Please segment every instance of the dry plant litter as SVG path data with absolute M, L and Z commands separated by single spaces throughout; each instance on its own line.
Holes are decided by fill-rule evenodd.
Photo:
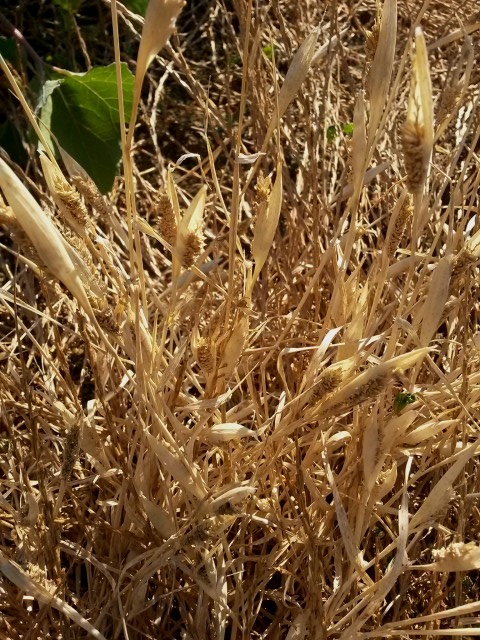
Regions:
M 122 23 L 140 38 L 131 127 L 122 126 L 123 175 L 105 199 L 82 168 L 61 149 L 63 171 L 45 141 L 41 157 L 32 153 L 30 177 L 3 156 L 0 161 L 2 243 L 0 405 L 2 428 L 0 444 L 0 637 L 21 638 L 351 639 L 479 636 L 479 415 L 480 403 L 478 307 L 479 219 L 479 72 L 474 63 L 480 25 L 475 1 L 410 3 L 398 1 L 346 3 L 211 1 L 192 36 L 174 26 L 196 9 L 174 0 L 150 0 L 140 37 L 140 19 L 111 1 L 116 64 L 120 80 Z M 159 124 L 153 114 L 177 82 L 189 96 Z M 42 134 L 6 62 L 1 66 L 38 134 Z M 172 137 L 168 119 L 188 134 Z

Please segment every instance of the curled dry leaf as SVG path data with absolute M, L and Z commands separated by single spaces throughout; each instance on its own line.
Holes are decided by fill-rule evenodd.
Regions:
M 208 439 L 210 440 L 220 442 L 224 442 L 234 440 L 239 440 L 244 437 L 255 437 L 257 436 L 256 432 L 248 428 L 237 423 L 224 423 L 222 424 L 215 425 L 209 430 Z

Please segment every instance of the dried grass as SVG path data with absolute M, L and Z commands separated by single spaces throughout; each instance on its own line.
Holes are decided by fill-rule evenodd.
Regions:
M 0 573 L 0 637 L 9 639 L 78 637 L 117 638 L 251 639 L 472 637 L 480 635 L 478 575 L 480 400 L 478 306 L 479 73 L 471 62 L 479 31 L 474 2 L 415 3 L 372 3 L 254 3 L 236 0 L 230 9 L 220 0 L 205 5 L 202 23 L 188 6 L 180 18 L 180 30 L 162 54 L 162 77 L 152 60 L 134 135 L 124 131 L 125 175 L 107 201 L 67 156 L 65 177 L 45 160 L 31 162 L 36 191 L 2 162 L 3 192 L 11 210 L 2 204 L 3 248 L 0 319 Z M 428 108 L 429 88 L 421 90 L 428 59 L 435 120 L 424 149 L 425 126 L 412 106 Z M 405 123 L 418 134 L 419 181 L 413 184 L 411 161 L 404 162 Z M 454 97 L 448 98 L 450 60 L 454 60 Z M 145 118 L 161 104 L 164 110 L 159 122 Z M 354 122 L 353 140 L 341 127 Z

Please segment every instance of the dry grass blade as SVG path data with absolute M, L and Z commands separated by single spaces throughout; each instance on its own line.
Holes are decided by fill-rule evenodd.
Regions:
M 124 170 L 104 197 L 76 160 L 61 151 L 66 173 L 50 158 L 38 157 L 29 138 L 23 174 L 0 162 L 0 305 L 0 601 L 0 638 L 15 640 L 86 636 L 111 639 L 302 640 L 479 636 L 479 472 L 480 358 L 479 81 L 473 54 L 480 44 L 473 0 L 415 4 L 400 0 L 331 3 L 239 0 L 183 3 L 151 2 L 140 46 L 133 117 L 128 128 L 118 103 Z M 75 36 L 86 40 L 92 65 L 131 60 L 141 20 L 118 3 L 82 3 L 75 16 Z M 35 42 L 38 29 L 63 11 L 54 0 L 43 1 L 33 19 L 20 2 L 17 17 L 7 5 L 2 11 Z M 30 66 L 7 66 L 12 90 L 31 95 Z M 58 38 L 52 60 L 70 56 L 76 71 L 83 62 L 72 41 Z M 91 40 L 89 28 L 103 35 L 112 18 L 115 47 Z M 2 92 L 8 124 L 23 122 L 17 106 Z M 434 161 L 432 102 L 437 115 Z M 178 32 L 160 52 L 177 21 Z M 40 51 L 48 45 L 42 30 Z M 23 99 L 27 117 L 36 120 Z
M 270 121 L 263 145 L 261 150 L 265 150 L 270 139 L 278 124 L 285 113 L 288 107 L 296 95 L 305 79 L 312 64 L 319 35 L 319 30 L 315 29 L 303 42 L 294 56 L 288 70 L 285 78 L 278 95 L 277 104 L 278 108 L 275 111 Z
M 282 205 L 282 192 L 283 188 L 282 175 L 282 164 L 278 162 L 275 181 L 271 193 L 266 197 L 268 198 L 260 209 L 258 217 L 255 224 L 254 236 L 252 246 L 252 252 L 255 263 L 252 286 L 255 284 L 265 263 L 273 242 L 278 223 Z
M 370 114 L 368 132 L 368 147 L 370 148 L 377 131 L 385 105 L 392 74 L 396 43 L 397 21 L 397 0 L 385 0 L 381 10 L 381 18 L 377 45 L 374 58 L 369 72 L 368 87 L 368 93 L 370 101 Z
M 34 582 L 22 569 L 18 564 L 6 558 L 0 550 L 0 570 L 8 580 L 12 582 L 19 588 L 39 600 L 42 604 L 51 606 L 61 612 L 73 622 L 88 632 L 91 636 L 97 640 L 106 640 L 104 636 L 91 624 L 84 618 L 71 606 L 58 597 L 49 592 L 46 588 Z
M 130 148 L 134 131 L 137 111 L 143 83 L 147 69 L 157 54 L 165 45 L 175 29 L 175 21 L 185 4 L 185 0 L 149 0 L 145 16 L 143 29 L 138 52 L 131 120 L 128 135 L 127 148 Z

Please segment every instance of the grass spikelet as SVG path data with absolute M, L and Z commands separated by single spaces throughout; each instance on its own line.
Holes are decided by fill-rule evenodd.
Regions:
M 71 474 L 79 453 L 79 443 L 81 431 L 81 421 L 76 421 L 70 428 L 65 438 L 64 457 L 61 472 L 61 477 L 65 479 L 69 478 Z
M 371 30 L 364 30 L 365 40 L 365 50 L 366 62 L 371 65 L 374 59 L 377 49 L 379 40 L 380 26 L 380 22 L 378 14 L 375 18 L 373 26 Z
M 323 399 L 327 395 L 334 392 L 342 382 L 344 377 L 344 373 L 341 368 L 337 366 L 338 367 L 330 367 L 321 373 L 311 392 L 311 402 L 316 403 Z
M 214 348 L 210 341 L 204 338 L 198 338 L 194 347 L 197 361 L 205 375 L 211 374 L 214 370 L 216 359 Z
M 87 203 L 96 211 L 103 216 L 108 216 L 110 212 L 105 200 L 92 179 L 79 163 L 73 158 L 61 147 L 59 147 L 60 153 L 70 178 L 71 182 L 74 186 L 84 198 Z
M 362 402 L 367 399 L 373 399 L 384 389 L 390 380 L 393 373 L 399 370 L 404 370 L 411 367 L 426 356 L 428 349 L 418 349 L 407 354 L 398 356 L 392 359 L 369 368 L 328 398 L 320 406 L 320 410 L 324 411 L 337 406 L 353 406 Z
M 88 212 L 78 191 L 70 185 L 57 167 L 55 167 L 45 155 L 41 154 L 40 159 L 48 188 L 60 213 L 71 226 L 85 228 L 89 219 Z
M 178 227 L 177 239 L 175 252 L 179 262 L 186 268 L 190 268 L 200 253 L 203 242 L 203 218 L 206 200 L 207 187 L 204 184 L 199 190 L 182 217 Z
M 174 248 L 176 244 L 177 236 L 177 224 L 175 215 L 171 201 L 167 194 L 161 191 L 157 196 L 153 206 L 152 214 L 156 220 L 159 231 L 163 238 Z
M 183 248 L 182 257 L 182 266 L 187 269 L 191 268 L 200 254 L 203 246 L 203 239 L 199 232 L 189 232 L 185 237 L 185 243 Z
M 436 139 L 439 139 L 444 133 L 450 122 L 462 103 L 470 81 L 475 59 L 475 51 L 471 37 L 466 33 L 464 33 L 464 40 L 459 58 L 454 68 L 452 76 L 447 78 L 446 82 L 441 95 L 437 111 L 437 116 L 438 128 L 436 132 Z
M 474 541 L 468 543 L 462 542 L 453 543 L 446 547 L 432 550 L 433 563 L 419 566 L 423 570 L 449 572 L 460 572 L 480 569 L 480 546 Z M 418 570 L 418 565 L 411 568 Z
M 396 251 L 399 247 L 406 233 L 407 229 L 411 225 L 414 210 L 413 201 L 411 194 L 408 194 L 395 220 L 395 222 L 390 234 L 387 238 L 386 247 L 386 256 L 390 259 L 394 256 Z
M 433 146 L 433 110 L 432 91 L 426 45 L 422 29 L 418 26 L 415 31 L 415 50 L 413 62 L 413 75 L 408 104 L 407 117 L 403 130 L 402 137 L 404 161 L 407 177 L 407 187 L 412 194 L 422 194 L 428 172 Z

